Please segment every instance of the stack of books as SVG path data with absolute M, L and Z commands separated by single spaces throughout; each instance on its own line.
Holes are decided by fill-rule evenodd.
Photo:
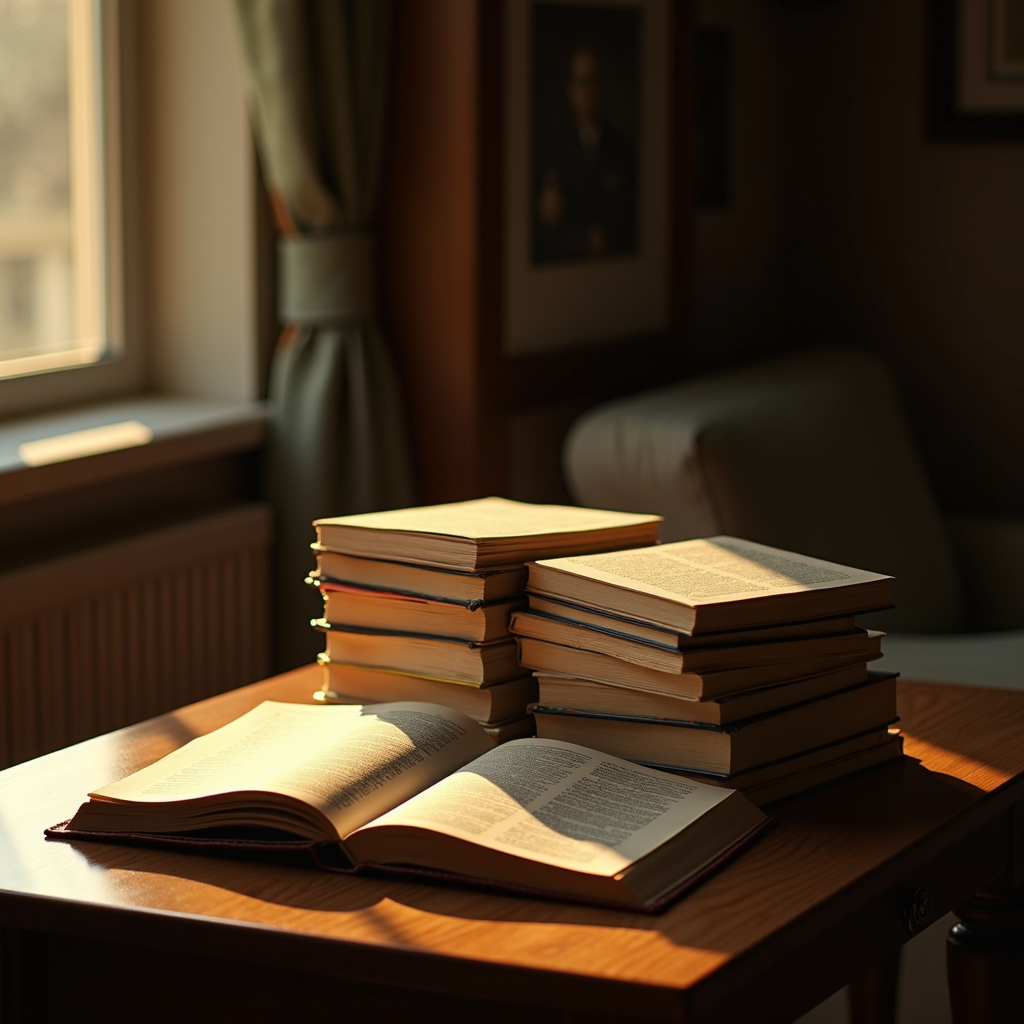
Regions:
M 901 756 L 901 738 L 892 727 L 897 717 L 894 675 L 869 672 L 868 663 L 881 656 L 881 632 L 857 628 L 854 615 L 891 606 L 891 577 L 850 568 L 731 537 L 712 537 L 629 551 L 545 560 L 529 565 L 528 610 L 517 610 L 511 619 L 523 666 L 533 670 L 540 689 L 534 711 L 538 736 L 585 744 L 617 756 L 742 790 L 757 803 L 765 803 Z
M 644 546 L 655 544 L 660 517 L 556 506 L 531 505 L 496 497 L 464 502 L 317 520 L 317 568 L 308 581 L 320 588 L 325 602 L 325 616 L 312 624 L 326 634 L 326 649 L 320 658 L 325 677 L 321 700 L 357 703 L 424 701 L 448 706 L 478 720 L 496 742 L 533 734 L 533 720 L 525 709 L 537 696 L 537 682 L 520 666 L 509 623 L 514 611 L 525 606 L 526 560 Z

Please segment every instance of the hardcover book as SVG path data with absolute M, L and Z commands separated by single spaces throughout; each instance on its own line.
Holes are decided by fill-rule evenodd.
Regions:
M 518 637 L 519 659 L 522 666 L 537 672 L 570 676 L 655 694 L 663 694 L 698 700 L 708 700 L 760 687 L 793 681 L 879 658 L 881 649 L 874 649 L 866 658 L 862 655 L 816 658 L 703 672 L 669 673 L 634 664 L 603 653 L 573 648 L 528 637 Z
M 655 764 L 651 766 L 710 784 L 739 789 L 760 807 L 902 758 L 903 754 L 903 738 L 896 727 L 875 729 L 739 773 L 728 776 L 690 770 L 681 770 Z
M 314 543 L 317 562 L 317 578 L 372 589 L 411 594 L 441 600 L 475 601 L 484 602 L 519 596 L 526 584 L 527 570 L 521 563 L 505 567 L 497 567 L 473 572 L 377 559 L 364 558 L 328 550 Z
M 332 662 L 322 655 L 320 660 L 325 676 L 323 692 L 330 697 L 322 698 L 353 704 L 411 701 L 441 704 L 461 712 L 483 724 L 498 723 L 525 716 L 527 705 L 537 700 L 538 692 L 537 683 L 532 675 L 521 675 L 516 678 L 486 686 L 455 680 L 398 672 L 352 664 Z
M 361 588 L 319 579 L 316 583 L 324 598 L 324 618 L 329 622 L 357 629 L 377 629 L 392 632 L 430 634 L 480 642 L 508 637 L 511 614 L 525 603 L 522 596 L 486 602 L 473 600 L 433 599 L 422 596 Z
M 606 631 L 612 634 L 654 643 L 682 650 L 702 647 L 752 643 L 781 639 L 818 635 L 848 633 L 855 628 L 856 622 L 853 616 L 810 620 L 767 627 L 735 630 L 692 636 L 676 631 L 655 626 L 622 616 L 599 612 L 584 606 L 527 592 L 530 611 Z
M 865 663 L 855 663 L 832 671 L 776 685 L 747 690 L 710 700 L 699 701 L 676 695 L 653 693 L 587 680 L 535 672 L 538 690 L 537 702 L 543 705 L 618 715 L 690 721 L 715 725 L 727 725 L 748 718 L 846 689 L 874 678 L 884 678 L 886 674 L 869 672 Z
M 537 705 L 529 707 L 535 717 L 538 737 L 573 742 L 583 739 L 616 756 L 678 768 L 732 775 L 873 729 L 884 728 L 897 720 L 895 677 L 884 677 L 820 698 L 722 726 L 687 721 L 624 716 Z
M 429 635 L 395 633 L 383 630 L 357 630 L 335 625 L 321 619 L 312 624 L 326 634 L 326 655 L 332 661 L 393 670 L 399 672 L 480 684 L 501 682 L 523 674 L 517 658 L 516 641 L 511 638 L 480 642 Z
M 881 632 L 855 629 L 846 634 L 770 640 L 766 642 L 697 647 L 682 649 L 642 640 L 564 619 L 517 610 L 511 617 L 511 631 L 517 635 L 573 648 L 601 653 L 650 669 L 672 674 L 713 672 L 725 669 L 832 658 L 866 660 L 881 657 Z

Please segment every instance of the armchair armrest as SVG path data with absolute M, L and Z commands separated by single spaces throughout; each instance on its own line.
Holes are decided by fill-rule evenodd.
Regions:
M 951 541 L 959 566 L 969 625 L 972 630 L 1004 630 L 1024 628 L 1024 518 L 1018 519 L 981 516 L 950 517 L 948 528 Z

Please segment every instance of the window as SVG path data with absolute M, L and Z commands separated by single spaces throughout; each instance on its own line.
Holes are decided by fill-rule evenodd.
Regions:
M 0 0 L 0 180 L 23 146 L 10 135 L 7 114 L 18 93 L 9 54 L 24 53 L 28 44 L 14 39 L 47 18 L 60 46 L 50 40 L 51 66 L 66 85 L 49 87 L 54 105 L 64 104 L 50 124 L 63 124 L 64 183 L 63 195 L 63 254 L 54 253 L 46 270 L 29 252 L 8 252 L 14 233 L 9 226 L 6 185 L 0 185 L 0 421 L 153 392 L 191 395 L 230 400 L 251 400 L 257 393 L 255 330 L 255 165 L 229 3 L 209 0 Z M 36 298 L 45 287 L 55 291 L 61 278 L 64 305 Z M 29 129 L 43 133 L 41 117 L 21 117 Z M 43 63 L 29 59 L 26 73 Z M 67 329 L 55 330 L 59 315 Z
M 0 415 L 46 404 L 47 389 L 59 403 L 109 390 L 112 365 L 123 361 L 120 265 L 120 181 L 117 10 L 113 0 L 0 0 L 0 227 Z M 123 378 L 123 366 L 113 375 Z

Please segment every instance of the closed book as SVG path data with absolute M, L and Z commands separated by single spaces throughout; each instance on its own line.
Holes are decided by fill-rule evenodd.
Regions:
M 530 708 L 536 718 L 537 736 L 569 742 L 586 742 L 615 756 L 677 768 L 731 775 L 894 722 L 897 718 L 895 677 L 865 683 L 842 692 L 723 726 L 660 719 L 620 716 L 535 705 Z
M 712 700 L 698 701 L 674 695 L 652 693 L 591 681 L 535 672 L 538 685 L 537 702 L 543 705 L 620 715 L 681 720 L 718 725 L 724 725 L 845 689 L 884 674 L 869 672 L 865 663 L 855 663 L 836 670 L 787 683 L 745 691 Z
M 711 646 L 682 650 L 629 637 L 568 620 L 518 610 L 512 615 L 511 630 L 515 634 L 569 647 L 606 654 L 643 667 L 667 673 L 710 672 L 731 668 L 795 662 L 819 658 L 846 658 L 864 660 L 881 657 L 881 632 L 855 629 L 845 634 L 774 640 L 768 642 Z
M 610 614 L 622 615 L 664 628 L 691 634 L 765 626 L 810 619 L 852 615 L 891 606 L 892 578 L 728 536 L 718 536 L 639 549 L 540 560 L 529 566 L 528 588 L 531 592 L 584 605 Z
M 693 636 L 651 625 L 624 616 L 608 614 L 580 605 L 528 592 L 529 610 L 541 614 L 555 617 L 585 625 L 617 635 L 679 649 L 731 644 L 739 644 L 816 635 L 848 633 L 856 627 L 854 616 L 810 620 L 767 627 L 701 634 Z
M 50 838 L 157 844 L 183 852 L 246 855 L 305 851 L 320 867 L 349 874 L 372 873 L 509 891 L 513 893 L 654 912 L 701 882 L 771 825 L 771 821 L 740 793 L 680 778 L 573 745 L 528 738 L 497 745 L 477 723 L 444 706 L 412 702 L 343 707 L 265 702 L 237 720 L 191 742 L 139 771 L 92 791 L 71 819 L 46 830 Z
M 858 734 L 812 748 L 778 760 L 730 775 L 690 769 L 681 769 L 650 762 L 639 762 L 668 772 L 686 776 L 713 785 L 739 789 L 745 792 L 754 791 L 807 771 L 812 771 L 832 762 L 886 746 L 894 736 L 899 736 L 898 728 L 891 726 L 873 727 Z M 902 737 L 899 748 L 902 752 Z
M 560 674 L 657 694 L 667 694 L 698 700 L 708 700 L 756 688 L 789 682 L 878 658 L 877 652 L 868 658 L 854 656 L 828 657 L 753 666 L 709 672 L 672 674 L 633 664 L 605 654 L 573 648 L 527 637 L 518 637 L 520 663 L 525 668 L 540 672 Z
M 888 736 L 885 743 L 835 759 L 827 761 L 815 767 L 783 776 L 773 781 L 741 790 L 759 807 L 836 782 L 875 767 L 901 759 L 903 755 L 903 737 L 897 734 Z
M 708 784 L 738 789 L 760 807 L 862 773 L 869 769 L 898 760 L 903 757 L 903 738 L 896 728 L 875 730 L 732 776 L 719 776 L 704 772 L 695 772 L 656 766 L 663 770 Z
M 526 716 L 526 707 L 537 699 L 537 682 L 532 676 L 527 675 L 486 686 L 481 686 L 455 680 L 434 678 L 345 663 L 336 663 L 322 658 L 324 677 L 324 691 L 332 701 L 359 704 L 398 701 L 422 701 L 444 705 L 463 713 L 481 723 L 491 724 Z
M 535 737 L 535 723 L 532 715 L 526 715 L 502 722 L 481 723 L 482 728 L 496 745 L 518 739 Z
M 368 559 L 329 550 L 314 544 L 317 561 L 317 574 L 320 578 L 366 588 L 417 595 L 440 600 L 476 601 L 485 602 L 518 596 L 526 585 L 527 569 L 521 564 L 472 572 L 378 559 Z
M 511 614 L 524 603 L 522 599 L 510 598 L 489 602 L 434 599 L 400 593 L 366 589 L 324 580 L 314 580 L 324 598 L 324 618 L 333 624 L 358 629 L 383 629 L 391 632 L 433 634 L 471 641 L 487 641 L 508 637 Z
M 661 517 L 575 507 L 531 504 L 493 497 L 442 505 L 393 510 L 315 520 L 318 544 L 324 548 L 358 556 L 469 570 L 529 561 L 538 558 L 643 546 L 655 543 Z
M 314 625 L 326 634 L 326 656 L 332 661 L 393 670 L 480 684 L 498 683 L 522 675 L 514 639 L 478 642 L 443 637 L 373 631 L 359 631 L 340 628 L 321 619 L 314 621 Z

